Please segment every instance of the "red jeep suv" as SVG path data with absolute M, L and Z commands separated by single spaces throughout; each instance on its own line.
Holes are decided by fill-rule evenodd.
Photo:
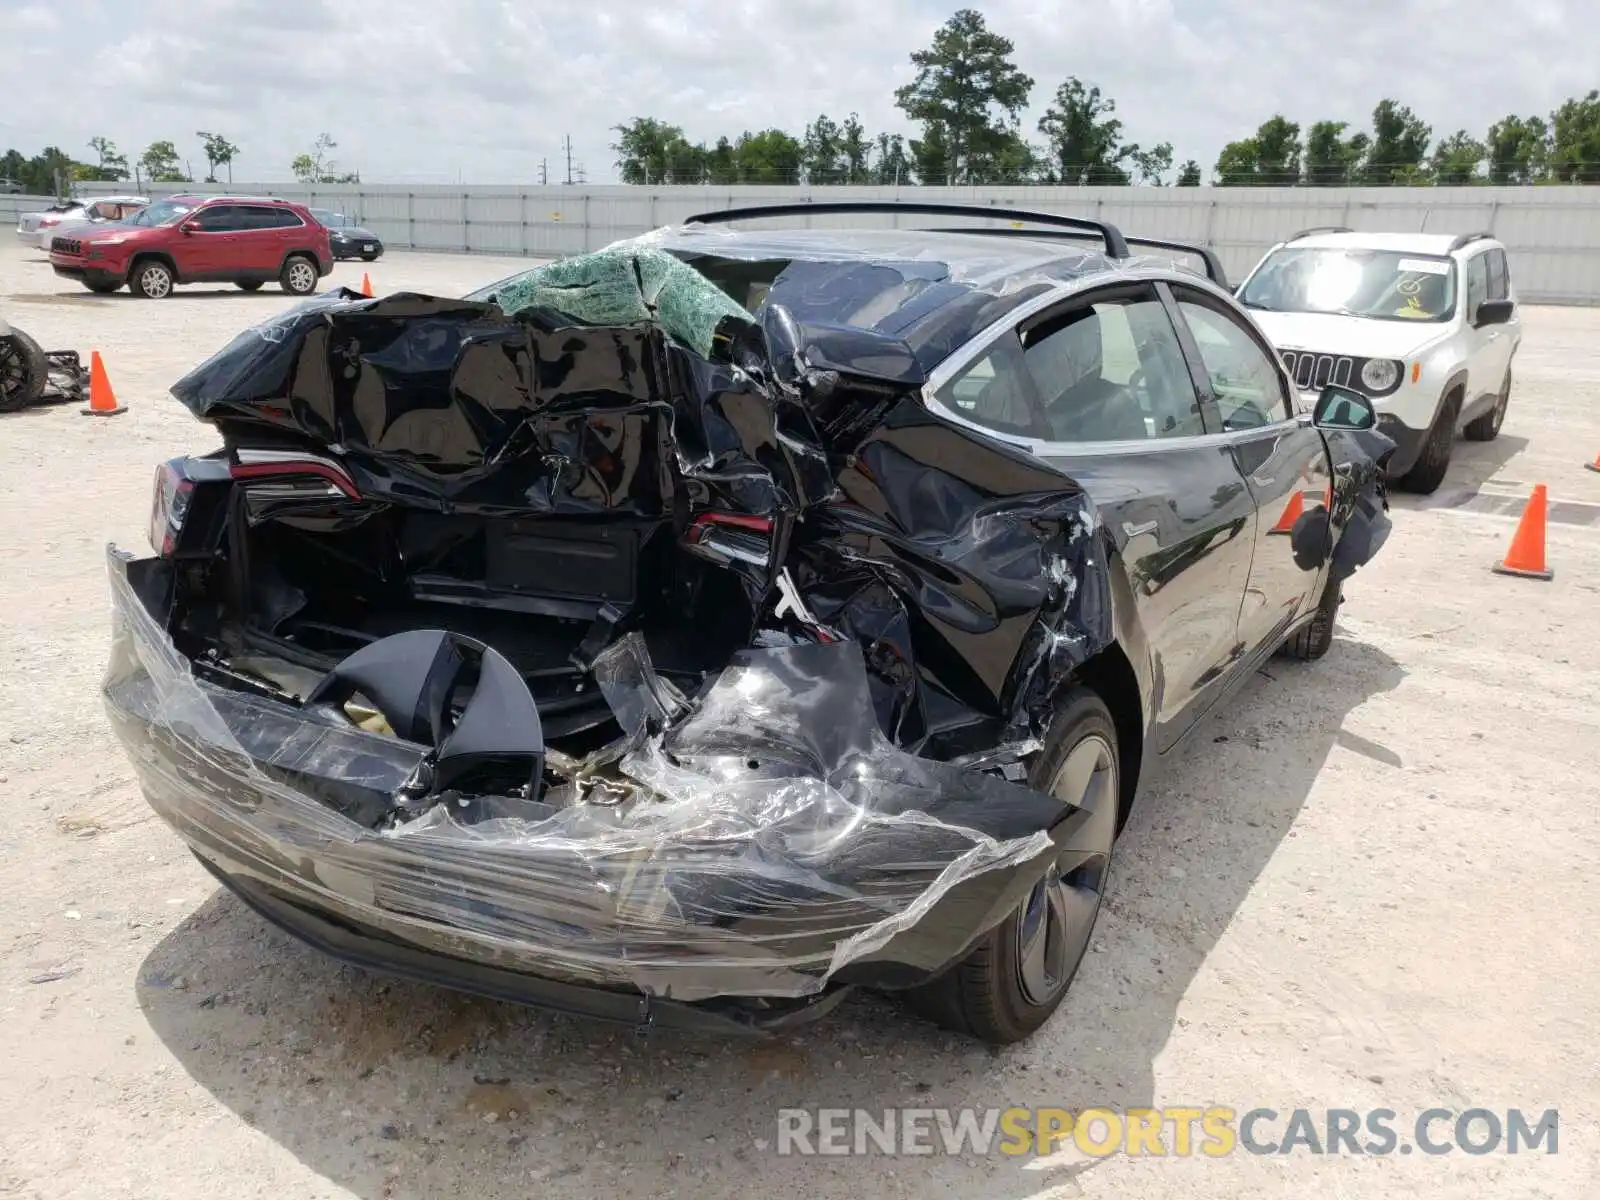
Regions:
M 177 283 L 230 282 L 249 292 L 274 279 L 291 295 L 309 295 L 334 267 L 328 232 L 303 205 L 277 198 L 180 195 L 159 200 L 126 221 L 54 237 L 49 257 L 56 274 L 78 280 L 95 293 L 113 293 L 125 283 L 137 297 L 165 298 Z

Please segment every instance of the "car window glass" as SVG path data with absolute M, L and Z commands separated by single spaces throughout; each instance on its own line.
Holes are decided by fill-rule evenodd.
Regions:
M 1509 299 L 1509 290 L 1507 264 L 1504 250 L 1495 249 L 1488 252 L 1488 299 Z
M 213 205 L 201 209 L 194 216 L 194 219 L 205 232 L 235 232 L 247 227 L 246 211 L 243 206 L 233 205 Z
M 1020 347 L 1013 334 L 1008 334 L 938 391 L 937 398 L 946 407 L 967 420 L 998 433 L 1024 437 L 1038 437 L 1043 432 L 1035 418 L 1034 403 L 1025 374 Z
M 1469 316 L 1476 313 L 1478 306 L 1487 298 L 1488 288 L 1488 276 L 1486 255 L 1479 254 L 1467 262 L 1467 312 Z
M 1125 440 L 1195 436 L 1205 432 L 1198 400 L 1171 321 L 1159 300 L 1152 295 L 1103 301 L 1056 316 L 1030 330 L 1024 340 L 1024 360 L 1041 404 L 1040 412 L 1050 440 L 1071 442 Z
M 1241 324 L 1216 309 L 1188 300 L 1179 300 L 1179 308 L 1195 340 L 1208 375 L 1225 431 L 1255 428 L 1290 418 L 1293 411 L 1277 364 Z

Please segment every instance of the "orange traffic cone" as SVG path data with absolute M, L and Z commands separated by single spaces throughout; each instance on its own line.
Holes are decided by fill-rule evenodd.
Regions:
M 1553 577 L 1553 570 L 1546 566 L 1545 549 L 1545 531 L 1548 501 L 1546 484 L 1539 484 L 1535 488 L 1521 518 L 1505 559 L 1493 567 L 1495 573 L 1549 580 Z
M 88 407 L 80 410 L 84 415 L 113 416 L 126 412 L 126 407 L 118 403 L 99 352 L 94 350 L 91 355 L 90 386 L 90 402 Z
M 1600 455 L 1598 455 L 1594 461 L 1585 464 L 1586 468 L 1592 471 L 1600 472 Z
M 1270 532 L 1274 534 L 1287 534 L 1291 533 L 1296 523 L 1302 515 L 1304 510 L 1304 499 L 1303 492 L 1296 490 L 1292 495 L 1279 521 Z
M 372 298 L 375 294 L 368 274 L 364 271 L 361 288 L 361 294 L 365 297 Z

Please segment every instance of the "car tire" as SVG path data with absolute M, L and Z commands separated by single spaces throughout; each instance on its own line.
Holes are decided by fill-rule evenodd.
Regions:
M 48 377 L 48 362 L 45 351 L 28 335 L 14 328 L 11 333 L 0 338 L 0 412 L 17 411 L 38 400 L 43 393 Z
M 1468 423 L 1464 429 L 1464 436 L 1471 440 L 1483 442 L 1492 441 L 1498 436 L 1508 407 L 1513 375 L 1508 368 L 1494 406 L 1490 411 Z
M 122 286 L 121 281 L 101 282 L 85 283 L 85 285 L 91 292 L 101 295 L 107 295 L 117 292 Z
M 148 299 L 162 299 L 170 297 L 175 281 L 171 268 L 159 259 L 145 259 L 135 263 L 129 278 L 129 287 L 134 295 Z
M 1325 656 L 1332 647 L 1337 613 L 1342 601 L 1342 593 L 1338 582 L 1329 579 L 1312 620 L 1288 639 L 1283 646 L 1285 656 L 1303 661 L 1316 661 Z
M 1120 765 L 1115 721 L 1103 700 L 1088 688 L 1074 687 L 1060 699 L 1048 739 L 1031 772 L 1031 785 L 1087 808 L 1089 815 L 1072 840 L 1090 848 L 1088 855 L 1072 854 L 1067 875 L 1060 875 L 1057 863 L 1014 912 L 982 938 L 965 958 L 928 983 L 905 993 L 912 1010 L 944 1027 L 998 1046 L 1024 1040 L 1045 1023 L 1062 1002 L 1089 944 L 1105 890 L 1120 811 Z
M 247 292 L 254 292 L 259 291 L 262 287 L 264 283 L 260 280 L 236 280 L 234 285 L 241 290 Z
M 312 259 L 304 255 L 294 255 L 285 261 L 279 279 L 280 286 L 284 292 L 297 296 L 305 296 L 313 294 L 316 290 L 320 276 L 317 265 Z
M 1446 477 L 1451 458 L 1455 431 L 1455 422 L 1459 404 L 1459 393 L 1446 399 L 1435 419 L 1435 423 L 1430 429 L 1417 462 L 1399 482 L 1401 489 L 1418 494 L 1432 494 Z

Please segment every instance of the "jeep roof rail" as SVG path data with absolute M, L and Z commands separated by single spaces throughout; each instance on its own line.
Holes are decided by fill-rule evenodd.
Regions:
M 1453 239 L 1449 247 L 1449 252 L 1453 253 L 1476 241 L 1493 238 L 1493 233 L 1484 231 L 1460 235 Z
M 1326 226 L 1316 226 L 1303 229 L 1295 233 L 1285 241 L 1292 242 L 1310 236 L 1326 233 L 1351 233 L 1355 230 L 1345 226 L 1328 225 Z
M 1145 246 L 1193 254 L 1201 259 L 1208 278 L 1220 287 L 1228 288 L 1225 271 L 1219 258 L 1210 248 L 1199 244 L 1166 239 L 1149 238 L 1135 235 L 1124 235 L 1125 242 L 1132 247 Z M 1006 228 L 936 228 L 925 232 L 970 234 L 1042 240 L 1081 241 L 1095 236 L 1090 232 L 1059 229 L 1037 230 Z
M 869 201 L 826 201 L 817 203 L 781 204 L 720 210 L 697 214 L 686 219 L 688 224 L 717 224 L 749 219 L 786 216 L 869 214 L 899 214 L 951 216 L 1018 221 L 1069 229 L 1088 231 L 1099 235 L 1110 258 L 1130 258 L 1127 241 L 1119 229 L 1110 223 L 1083 218 L 981 205 Z M 963 230 L 960 232 L 987 232 L 982 230 Z

